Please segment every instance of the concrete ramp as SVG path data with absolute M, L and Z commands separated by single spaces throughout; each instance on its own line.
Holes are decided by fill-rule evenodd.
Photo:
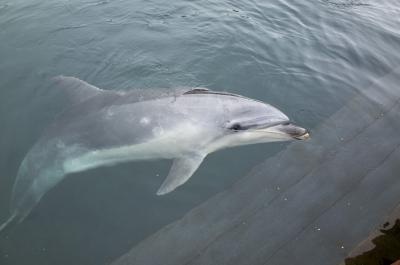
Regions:
M 400 73 L 394 72 L 379 79 L 367 89 L 360 89 L 360 94 L 351 100 L 341 109 L 312 132 L 312 139 L 307 142 L 293 142 L 283 151 L 254 168 L 249 174 L 229 188 L 188 212 L 183 218 L 167 226 L 138 244 L 130 251 L 114 262 L 113 265 L 181 265 L 209 265 L 240 264 L 247 265 L 270 264 L 278 265 L 290 264 L 325 265 L 341 263 L 351 250 L 384 220 L 386 214 L 390 213 L 400 202 Z

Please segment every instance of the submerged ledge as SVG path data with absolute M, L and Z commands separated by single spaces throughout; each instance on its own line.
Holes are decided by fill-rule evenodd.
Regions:
M 251 172 L 228 189 L 218 194 L 190 211 L 182 218 L 163 228 L 137 245 L 113 263 L 113 265 L 144 264 L 160 265 L 193 264 L 252 264 L 290 264 L 297 263 L 311 265 L 329 264 L 336 265 L 343 261 L 354 247 L 362 240 L 382 221 L 382 217 L 392 211 L 400 202 L 400 179 L 398 178 L 400 154 L 400 92 L 398 88 L 400 73 L 394 72 L 379 79 L 369 88 L 364 90 L 312 132 L 312 139 L 308 142 L 293 142 L 288 148 L 254 168 Z

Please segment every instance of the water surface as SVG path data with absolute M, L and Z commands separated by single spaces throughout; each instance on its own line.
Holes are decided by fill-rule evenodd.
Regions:
M 104 89 L 121 89 L 190 86 L 200 86 L 237 93 L 271 103 L 281 109 L 297 123 L 312 129 L 377 79 L 387 74 L 400 65 L 400 35 L 399 24 L 400 6 L 395 0 L 373 1 L 350 0 L 278 1 L 142 1 L 60 1 L 17 0 L 0 2 L 0 220 L 6 220 L 12 186 L 21 160 L 46 127 L 63 108 L 63 100 L 55 89 L 46 85 L 50 77 L 61 74 L 75 76 Z M 227 188 L 258 164 L 286 147 L 287 143 L 274 143 L 226 150 L 210 155 L 189 182 L 170 195 L 159 197 L 154 194 L 169 170 L 170 161 L 138 162 L 93 170 L 72 175 L 45 196 L 39 205 L 23 223 L 0 235 L 0 264 L 108 264 L 136 244 L 211 196 Z

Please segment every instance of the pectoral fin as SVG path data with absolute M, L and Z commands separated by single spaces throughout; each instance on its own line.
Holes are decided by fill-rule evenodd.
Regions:
M 190 178 L 200 165 L 204 159 L 206 155 L 200 154 L 191 154 L 191 155 L 175 159 L 168 175 L 157 192 L 157 195 L 163 195 L 172 191 L 179 186 L 183 184 Z

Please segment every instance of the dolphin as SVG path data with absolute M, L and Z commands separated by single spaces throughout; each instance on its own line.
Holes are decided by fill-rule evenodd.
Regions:
M 12 222 L 21 222 L 31 211 L 44 195 L 68 174 L 91 169 L 102 166 L 109 166 L 128 161 L 158 159 L 174 159 L 168 175 L 158 190 L 156 195 L 162 195 L 170 192 L 186 182 L 194 173 L 208 154 L 224 148 L 251 144 L 298 139 L 306 139 L 310 136 L 308 130 L 292 124 L 287 116 L 276 108 L 263 102 L 232 93 L 212 91 L 204 88 L 185 88 L 166 90 L 151 90 L 113 91 L 100 89 L 74 77 L 57 76 L 54 84 L 67 93 L 72 105 L 60 114 L 53 123 L 49 126 L 23 159 L 18 171 L 12 194 L 9 219 L 0 227 L 0 231 Z

